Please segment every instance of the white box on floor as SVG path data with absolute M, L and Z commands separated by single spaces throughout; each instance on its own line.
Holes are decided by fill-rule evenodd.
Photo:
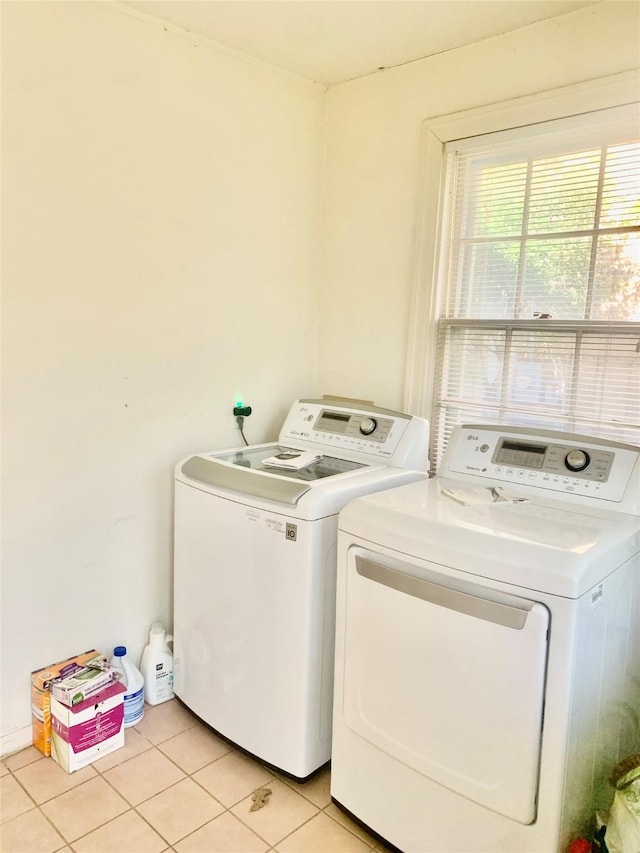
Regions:
M 82 768 L 124 745 L 124 714 L 123 697 L 127 688 L 120 682 L 115 682 L 100 692 L 79 704 L 69 707 L 51 696 L 51 718 L 52 722 L 51 755 L 69 774 Z

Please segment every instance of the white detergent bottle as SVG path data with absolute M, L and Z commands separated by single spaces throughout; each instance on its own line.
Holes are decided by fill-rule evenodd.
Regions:
M 174 697 L 173 680 L 173 655 L 168 643 L 173 643 L 173 635 L 166 635 L 164 627 L 159 623 L 152 623 L 149 635 L 149 643 L 144 649 L 141 660 L 140 667 L 144 681 L 145 693 L 145 698 L 148 704 L 157 705 Z
M 110 664 L 123 672 L 122 683 L 128 688 L 124 696 L 124 728 L 135 725 L 142 720 L 144 713 L 144 681 L 141 673 L 130 660 L 127 655 L 127 650 L 125 646 L 116 646 Z

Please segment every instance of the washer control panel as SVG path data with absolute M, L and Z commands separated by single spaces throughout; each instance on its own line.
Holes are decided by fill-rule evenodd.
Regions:
M 394 414 L 381 411 L 364 411 L 344 406 L 333 406 L 328 402 L 323 404 L 310 401 L 302 402 L 291 410 L 285 424 L 285 429 L 289 436 L 338 448 L 363 451 L 383 456 L 391 456 L 395 446 L 411 419 L 410 417 L 399 413 Z
M 382 444 L 388 439 L 393 423 L 393 419 L 382 417 L 372 417 L 366 414 L 323 408 L 317 416 L 314 423 L 314 430 L 318 433 L 326 433 L 359 439 L 366 435 L 367 440 Z
M 542 489 L 618 502 L 622 500 L 629 485 L 633 487 L 632 476 L 635 467 L 640 465 L 640 447 L 589 437 L 553 431 L 486 425 L 472 426 L 465 425 L 454 428 L 438 475 L 442 477 L 461 475 L 486 478 L 533 489 Z
M 312 400 L 297 400 L 292 406 L 280 433 L 279 440 L 282 444 L 307 445 L 330 455 L 342 455 L 346 458 L 365 459 L 425 471 L 427 467 L 429 426 L 426 420 L 405 413 L 357 402 L 328 399 Z

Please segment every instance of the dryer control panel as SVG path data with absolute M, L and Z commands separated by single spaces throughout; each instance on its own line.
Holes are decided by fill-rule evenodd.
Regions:
M 615 453 L 590 446 L 586 449 L 568 444 L 544 443 L 501 437 L 491 461 L 499 467 L 515 467 L 557 475 L 571 474 L 572 476 L 596 482 L 607 482 Z
M 489 425 L 465 425 L 454 428 L 439 473 L 443 477 L 458 475 L 487 478 L 532 489 L 540 489 L 621 503 L 629 489 L 637 494 L 640 490 L 636 481 L 640 476 L 640 448 L 603 439 L 560 432 Z

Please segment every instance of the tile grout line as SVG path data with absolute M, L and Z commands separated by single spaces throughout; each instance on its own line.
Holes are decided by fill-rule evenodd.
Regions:
M 70 844 L 61 831 L 55 825 L 41 807 L 41 805 L 52 801 L 55 797 L 46 800 L 41 804 L 37 803 L 31 794 L 17 777 L 14 771 L 5 765 L 8 772 L 6 775 L 13 778 L 35 806 L 16 816 L 8 821 L 0 823 L 0 827 L 11 822 L 16 819 L 36 810 L 62 840 L 62 846 L 54 848 L 53 853 L 62 849 Z M 23 767 L 27 767 L 39 762 L 48 757 L 43 755 Z M 18 770 L 24 769 L 21 766 Z
M 47 818 L 60 836 L 64 839 L 66 846 L 68 846 L 73 850 L 73 844 L 90 834 L 92 832 L 105 826 L 111 821 L 127 813 L 127 809 L 118 815 L 93 828 L 85 833 L 72 840 L 66 838 L 61 829 L 56 826 L 51 819 Z M 102 778 L 98 775 L 66 791 L 47 801 L 43 805 L 51 802 L 67 793 L 77 790 L 97 778 Z M 129 808 L 131 810 L 128 802 L 117 790 L 116 792 Z M 43 815 L 47 817 L 46 813 L 40 808 Z
M 152 745 L 149 750 L 144 750 L 136 755 L 104 771 L 95 768 L 100 775 L 125 802 L 130 806 L 129 810 L 133 811 L 168 845 L 171 850 L 175 850 L 173 846 L 157 827 L 150 823 L 144 815 L 138 811 L 138 807 L 148 802 L 156 796 L 169 790 L 179 784 L 186 779 L 189 779 L 224 809 L 220 814 L 173 842 L 174 845 L 180 843 L 226 812 L 230 812 L 231 808 L 238 803 L 234 803 L 229 807 L 226 806 L 216 798 L 194 778 L 192 774 L 188 773 L 160 749 L 160 744 L 165 743 L 173 738 L 195 727 L 196 724 L 161 741 L 155 744 L 148 740 L 141 732 L 136 732 Z M 185 776 L 181 779 L 149 797 L 134 805 L 121 794 L 104 774 L 117 767 L 122 767 L 130 761 L 139 756 L 151 751 L 156 748 L 158 752 L 180 770 Z M 202 767 L 198 768 L 192 772 L 196 773 L 214 764 L 222 758 L 236 750 L 232 749 L 227 753 L 225 753 Z M 90 831 L 92 832 L 108 824 L 110 820 L 98 827 Z M 242 802 L 243 796 L 238 802 Z M 91 833 L 86 833 L 83 837 Z M 267 843 L 266 839 L 261 839 Z M 245 825 L 244 821 L 240 821 Z
M 136 804 L 131 803 L 110 781 L 105 774 L 112 770 L 125 765 L 134 759 L 149 752 L 153 749 L 159 749 L 157 751 L 184 773 L 184 771 L 167 756 L 154 744 L 145 737 L 139 730 L 137 734 L 141 736 L 147 742 L 151 744 L 150 748 L 144 750 L 104 771 L 94 768 L 99 775 L 112 789 L 129 807 L 128 811 L 132 811 L 139 817 L 168 845 L 169 849 L 173 849 L 172 845 L 164 835 L 154 826 L 137 810 L 137 806 L 147 802 L 160 793 L 168 790 L 178 784 L 184 779 L 181 779 L 149 797 Z M 127 810 L 91 830 L 74 841 L 77 841 L 106 826 L 112 821 L 117 819 L 127 813 Z M 169 740 L 171 736 L 164 740 Z M 185 774 L 185 778 L 190 778 Z
M 53 829 L 62 841 L 62 846 L 54 848 L 52 853 L 61 850 L 70 844 L 61 832 L 50 819 L 37 803 L 35 806 L 7 821 L 0 824 L 0 836 L 2 832 L 2 827 L 7 825 L 15 820 L 33 812 L 38 812 L 42 817 Z
M 290 832 L 277 841 L 276 843 L 272 845 L 275 850 L 277 844 L 280 844 L 300 829 L 307 824 L 321 813 L 323 812 L 319 808 L 318 811 Z
M 224 811 L 215 817 L 183 836 L 177 839 L 173 842 L 169 842 L 161 833 L 159 829 L 155 826 L 142 814 L 138 810 L 137 806 L 132 807 L 135 812 L 168 844 L 170 849 L 174 851 L 174 845 L 180 843 L 190 835 L 197 831 L 218 817 L 226 811 L 225 806 L 208 792 L 205 791 L 214 801 L 223 807 Z M 145 800 L 138 804 L 138 806 L 148 802 L 160 793 L 164 793 L 184 781 L 183 779 L 182 779 L 160 792 Z M 191 779 L 197 785 L 197 781 L 192 779 L 191 775 L 187 774 L 184 779 Z
M 36 802 L 34 798 L 31 794 L 22 783 L 20 779 L 16 776 L 14 772 L 7 768 L 9 771 L 9 776 L 12 776 L 14 780 L 20 787 L 35 806 L 39 808 L 40 804 Z M 25 765 L 26 767 L 31 765 Z M 18 768 L 20 770 L 24 768 Z

